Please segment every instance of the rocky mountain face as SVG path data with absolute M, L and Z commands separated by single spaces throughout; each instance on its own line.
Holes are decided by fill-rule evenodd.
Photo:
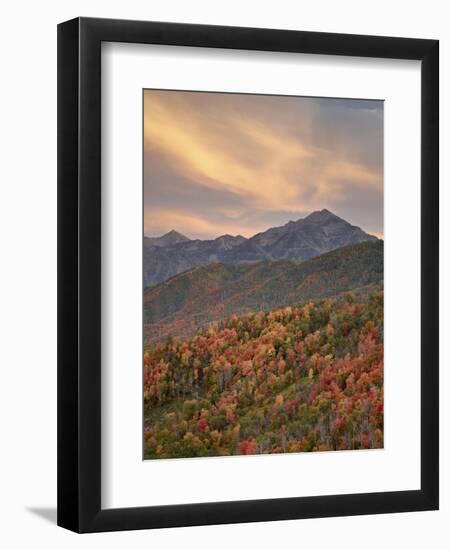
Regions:
M 235 264 L 284 259 L 295 261 L 303 261 L 341 247 L 366 241 L 377 241 L 377 238 L 366 233 L 360 228 L 351 224 L 327 210 L 315 211 L 305 218 L 289 222 L 283 226 L 271 228 L 248 239 L 241 236 L 224 235 L 214 240 L 191 240 L 173 230 L 162 237 L 144 238 L 144 287 L 155 285 L 167 279 L 192 268 L 218 262 Z
M 255 263 L 213 263 L 209 265 L 196 267 L 175 276 L 155 286 L 147 288 L 144 293 L 144 336 L 146 344 L 162 341 L 170 335 L 188 337 L 211 322 L 225 319 L 234 314 L 268 310 L 286 305 L 293 305 L 312 299 L 337 296 L 343 292 L 352 291 L 366 293 L 383 288 L 383 241 L 376 239 L 340 248 L 300 263 L 285 259 L 260 261 Z

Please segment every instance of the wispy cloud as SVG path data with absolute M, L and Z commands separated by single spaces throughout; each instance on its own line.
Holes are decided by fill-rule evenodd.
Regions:
M 350 100 L 346 102 L 322 99 L 158 91 L 148 90 L 144 97 L 144 145 L 145 231 L 149 235 L 172 227 L 193 236 L 212 237 L 225 232 L 251 234 L 268 227 L 271 214 L 285 212 L 287 220 L 299 214 L 326 207 L 373 232 L 382 233 L 382 194 L 383 188 L 382 165 L 382 102 L 356 102 L 352 110 Z M 363 220 L 358 211 L 366 213 L 370 211 L 369 219 Z M 164 191 L 167 186 L 173 190 L 171 195 Z M 362 205 L 364 197 L 372 203 Z

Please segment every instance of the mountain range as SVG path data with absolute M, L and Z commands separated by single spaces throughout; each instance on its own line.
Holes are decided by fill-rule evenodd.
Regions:
M 146 345 L 164 340 L 170 335 L 185 337 L 192 336 L 199 329 L 214 321 L 220 321 L 234 314 L 273 309 L 281 306 L 301 303 L 310 299 L 320 299 L 326 297 L 334 297 L 351 290 L 361 294 L 383 289 L 383 241 L 371 237 L 363 242 L 342 247 L 303 262 L 297 262 L 287 259 L 274 260 L 270 259 L 252 263 L 212 263 L 206 266 L 197 266 L 144 290 L 144 336 Z M 276 249 L 277 238 L 267 233 L 258 235 L 260 241 L 272 242 L 272 250 Z M 336 233 L 332 238 L 337 242 Z
M 287 260 L 302 262 L 338 248 L 366 241 L 377 242 L 377 237 L 368 234 L 358 227 L 351 224 L 324 208 L 296 221 L 291 221 L 282 226 L 270 228 L 251 237 L 224 235 L 212 240 L 191 239 L 173 230 L 160 237 L 144 237 L 143 249 L 143 267 L 144 287 L 156 285 L 178 274 L 199 266 L 205 266 L 212 263 L 241 264 L 264 261 Z

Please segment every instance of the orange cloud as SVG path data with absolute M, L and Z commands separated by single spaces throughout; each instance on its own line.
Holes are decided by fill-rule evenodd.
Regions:
M 173 172 L 208 189 L 224 191 L 240 197 L 245 207 L 276 211 L 309 211 L 344 200 L 352 190 L 382 190 L 382 166 L 373 169 L 352 158 L 348 147 L 330 148 L 319 140 L 313 141 L 310 129 L 312 122 L 308 111 L 296 113 L 294 124 L 291 116 L 288 125 L 276 117 L 276 98 L 269 98 L 266 110 L 245 109 L 245 105 L 254 106 L 248 95 L 247 102 L 232 101 L 226 94 L 206 94 L 202 94 L 148 90 L 144 96 L 144 150 L 158 156 Z M 202 233 L 208 231 L 205 225 L 213 222 L 192 217 L 191 223 Z M 234 227 L 230 232 L 246 234 L 245 228 Z M 166 211 L 166 221 L 180 215 Z M 238 218 L 242 212 L 236 209 L 235 215 L 230 214 L 230 218 Z M 340 145 L 344 145 L 346 137 L 343 133 Z

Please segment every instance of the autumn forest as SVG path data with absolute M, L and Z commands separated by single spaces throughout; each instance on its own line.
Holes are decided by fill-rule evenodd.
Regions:
M 194 457 L 381 448 L 383 444 L 383 292 L 377 292 L 360 300 L 350 293 L 337 300 L 325 300 L 233 317 L 219 324 L 213 324 L 188 340 L 171 339 L 148 348 L 144 354 L 144 458 Z

